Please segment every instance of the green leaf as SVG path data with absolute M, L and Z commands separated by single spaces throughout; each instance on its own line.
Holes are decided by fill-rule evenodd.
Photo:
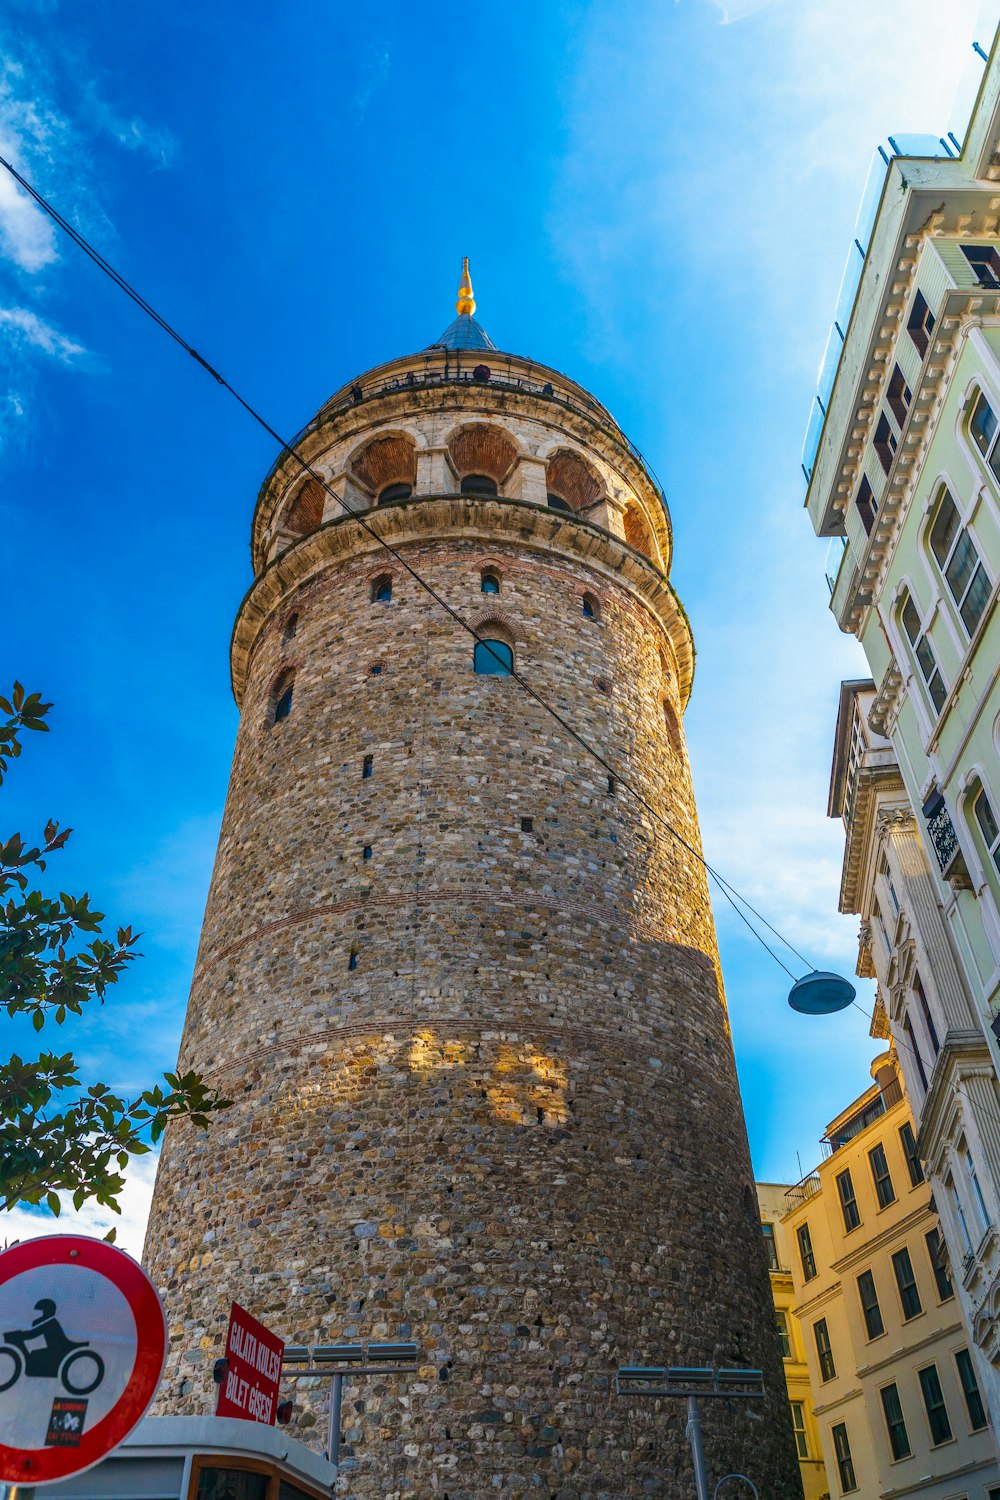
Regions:
M 51 1191 L 46 1194 L 46 1199 L 49 1209 L 55 1216 L 59 1216 L 61 1209 L 61 1203 L 58 1195 Z

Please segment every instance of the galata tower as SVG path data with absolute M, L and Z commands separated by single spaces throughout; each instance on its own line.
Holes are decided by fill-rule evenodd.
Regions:
M 681 1402 L 639 1402 L 614 1394 L 620 1363 L 760 1366 L 766 1377 L 764 1401 L 704 1403 L 705 1446 L 712 1475 L 744 1470 L 770 1500 L 801 1495 L 757 1207 L 681 720 L 694 672 L 691 628 L 669 582 L 672 536 L 664 498 L 638 452 L 598 400 L 558 371 L 497 350 L 478 322 L 466 265 L 455 319 L 432 346 L 358 376 L 323 405 L 296 444 L 323 484 L 285 451 L 262 486 L 252 524 L 253 583 L 238 612 L 230 652 L 240 728 L 181 1049 L 181 1066 L 202 1069 L 235 1103 L 203 1133 L 183 1123 L 166 1132 L 144 1257 L 167 1303 L 173 1349 L 158 1410 L 191 1414 L 214 1411 L 213 1360 L 221 1353 L 232 1299 L 292 1343 L 409 1339 L 422 1351 L 414 1378 L 347 1385 L 340 1484 L 351 1496 L 452 1500 L 669 1500 L 693 1491 Z M 329 1386 L 297 1390 L 292 1433 L 322 1448 Z

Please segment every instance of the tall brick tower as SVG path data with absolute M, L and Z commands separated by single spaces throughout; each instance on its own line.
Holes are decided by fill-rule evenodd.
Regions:
M 414 1381 L 347 1388 L 342 1483 L 355 1496 L 644 1500 L 693 1490 L 680 1408 L 653 1411 L 616 1396 L 609 1378 L 621 1362 L 761 1365 L 768 1381 L 765 1402 L 717 1404 L 704 1418 L 708 1463 L 716 1476 L 743 1468 L 771 1498 L 801 1495 L 704 868 L 533 700 L 507 670 L 512 664 L 696 850 L 700 842 L 681 721 L 694 669 L 691 632 L 668 580 L 672 536 L 663 497 L 640 456 L 599 402 L 559 372 L 497 351 L 477 321 L 466 267 L 455 320 L 433 346 L 373 370 L 331 397 L 298 442 L 334 496 L 283 453 L 261 489 L 252 529 L 253 583 L 235 621 L 231 675 L 242 717 L 181 1052 L 236 1101 L 205 1135 L 181 1124 L 166 1134 L 145 1257 L 167 1300 L 173 1348 L 160 1410 L 213 1410 L 211 1370 L 234 1298 L 291 1342 L 409 1337 L 421 1345 L 421 1367 Z M 296 1434 L 322 1446 L 326 1389 L 299 1391 Z M 478 645 L 406 567 L 491 645 Z

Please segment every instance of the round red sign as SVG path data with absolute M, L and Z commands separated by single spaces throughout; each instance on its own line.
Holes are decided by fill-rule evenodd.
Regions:
M 55 1235 L 24 1242 L 0 1254 L 0 1481 L 25 1486 L 50 1483 L 92 1467 L 125 1438 L 148 1409 L 161 1379 L 168 1347 L 166 1320 L 157 1290 L 140 1265 L 124 1252 L 104 1242 L 72 1235 Z

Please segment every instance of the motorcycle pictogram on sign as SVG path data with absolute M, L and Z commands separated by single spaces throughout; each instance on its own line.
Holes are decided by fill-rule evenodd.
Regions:
M 0 1392 L 8 1390 L 24 1375 L 30 1378 L 59 1378 L 66 1391 L 75 1396 L 85 1396 L 94 1391 L 104 1378 L 105 1368 L 102 1358 L 85 1340 L 75 1341 L 69 1339 L 55 1315 L 56 1302 L 44 1297 L 35 1303 L 36 1316 L 29 1329 L 3 1331 L 4 1344 L 0 1344 Z

